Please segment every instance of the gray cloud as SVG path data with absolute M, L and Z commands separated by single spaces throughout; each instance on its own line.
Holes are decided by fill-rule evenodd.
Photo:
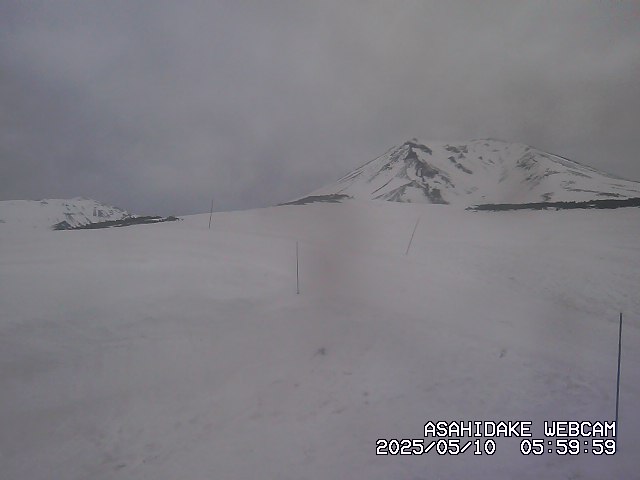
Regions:
M 640 179 L 636 141 L 640 119 L 640 6 L 637 2 L 538 1 L 438 2 L 412 1 L 196 1 L 50 1 L 0 2 L 0 199 L 89 196 L 142 213 L 189 213 L 206 211 L 213 195 L 218 210 L 265 206 L 305 194 L 410 137 L 451 140 L 490 136 L 527 143 L 632 179 Z

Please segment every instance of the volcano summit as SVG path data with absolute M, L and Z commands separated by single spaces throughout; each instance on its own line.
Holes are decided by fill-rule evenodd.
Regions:
M 483 203 L 579 202 L 594 200 L 640 198 L 640 183 L 621 179 L 568 159 L 520 143 L 508 143 L 493 139 L 482 139 L 465 142 L 425 142 L 413 139 L 391 149 L 381 156 L 356 169 L 332 184 L 313 192 L 312 196 L 322 198 L 343 198 L 376 199 L 403 202 L 462 205 L 466 206 Z

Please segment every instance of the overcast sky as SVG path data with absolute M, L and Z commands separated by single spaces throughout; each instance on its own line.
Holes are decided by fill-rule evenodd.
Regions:
M 456 140 L 491 137 L 530 144 L 630 179 L 640 180 L 640 3 L 636 1 L 453 1 L 386 1 L 98 0 L 0 0 L 0 199 L 90 197 L 140 213 L 183 214 L 207 211 L 213 196 L 217 211 L 272 205 L 312 191 L 407 139 Z

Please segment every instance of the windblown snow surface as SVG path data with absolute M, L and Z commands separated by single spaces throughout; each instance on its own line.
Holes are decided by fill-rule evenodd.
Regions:
M 368 479 L 638 479 L 638 433 L 640 429 L 640 298 L 640 209 L 565 211 L 473 212 L 450 206 L 348 200 L 338 204 L 314 204 L 215 214 L 209 231 L 209 215 L 194 215 L 181 222 L 105 230 L 55 231 L 18 231 L 0 223 L 0 476 L 6 480 L 75 479 Z M 575 455 L 521 455 L 518 439 L 497 438 L 495 455 L 474 456 L 471 450 L 458 456 L 375 456 L 377 438 L 423 438 L 423 423 L 432 420 L 532 420 L 535 439 L 541 437 L 544 420 L 612 421 L 615 409 L 618 312 L 625 311 L 623 342 L 618 452 L 615 456 Z M 296 295 L 296 240 L 300 247 L 300 295 Z M 421 218 L 407 256 L 406 249 L 417 219 Z

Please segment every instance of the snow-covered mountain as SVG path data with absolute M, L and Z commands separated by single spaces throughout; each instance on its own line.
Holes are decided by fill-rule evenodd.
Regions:
M 128 212 L 113 206 L 106 205 L 95 200 L 78 197 L 70 199 L 17 200 L 0 201 L 0 223 L 21 228 L 50 228 L 59 223 L 65 222 L 72 227 L 111 220 L 118 220 L 132 216 Z
M 493 139 L 483 139 L 464 142 L 426 142 L 413 139 L 391 149 L 384 154 L 349 173 L 336 182 L 312 193 L 313 196 L 326 196 L 330 198 L 341 195 L 362 199 L 378 199 L 402 202 L 468 205 L 484 203 L 520 203 L 566 201 L 584 201 L 608 199 L 622 199 L 640 197 L 640 183 L 621 179 L 568 159 L 520 143 L 508 143 Z

